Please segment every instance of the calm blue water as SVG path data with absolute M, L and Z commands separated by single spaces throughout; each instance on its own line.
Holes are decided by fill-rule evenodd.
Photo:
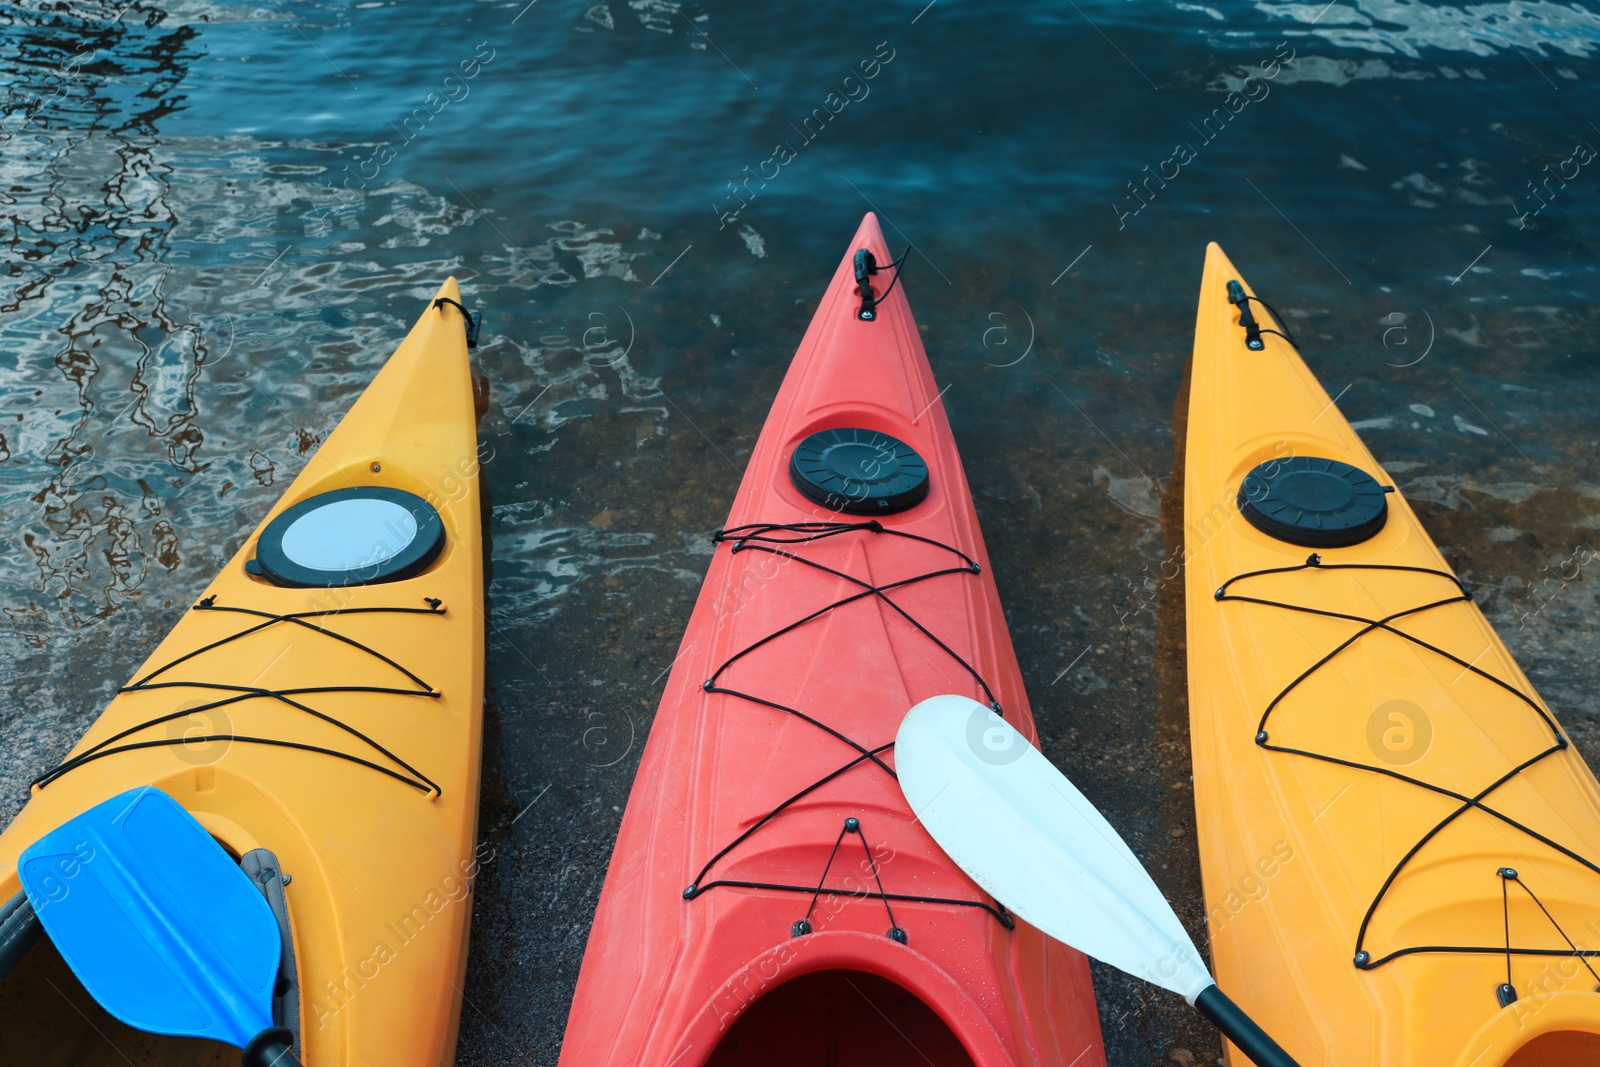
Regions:
M 1192 920 L 1200 915 L 1183 698 L 1181 620 L 1151 581 L 1167 551 L 1160 505 L 1172 471 L 1171 411 L 1187 353 L 1204 242 L 1217 239 L 1299 333 L 1307 358 L 1411 498 L 1579 744 L 1600 745 L 1595 578 L 1546 582 L 1576 548 L 1600 543 L 1600 474 L 1596 461 L 1600 8 L 1559 3 L 1083 3 L 677 4 L 666 1 L 136 3 L 0 6 L 0 215 L 9 251 L 0 290 L 0 648 L 9 681 L 0 769 L 8 815 L 259 519 L 388 353 L 443 276 L 454 273 L 488 322 L 479 358 L 493 395 L 484 425 L 495 559 L 483 830 L 498 854 L 480 885 L 460 1063 L 553 1063 L 594 903 L 643 736 L 742 465 L 795 344 L 863 211 L 878 209 L 893 245 L 914 245 L 906 282 L 960 439 L 1049 753 L 1102 805 Z M 1216 1061 L 1217 1043 L 1174 999 L 1097 970 L 1113 1065 Z

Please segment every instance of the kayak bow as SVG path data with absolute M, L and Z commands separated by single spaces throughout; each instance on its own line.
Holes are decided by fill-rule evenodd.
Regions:
M 1352 1067 L 1543 1067 L 1600 1062 L 1600 919 L 1600 786 L 1399 493 L 1307 368 L 1279 324 L 1215 244 L 1207 250 L 1191 374 L 1185 474 L 1185 543 L 1190 705 L 1198 829 L 1214 967 L 1220 983 L 1300 1061 Z
M 0 962 L 16 964 L 0 988 L 0 1048 L 14 1061 L 125 1064 L 118 1046 L 135 1051 L 141 1064 L 237 1063 L 237 1052 L 207 1060 L 196 1042 L 154 1038 L 116 1022 L 82 992 L 48 939 L 39 941 L 31 911 L 95 885 L 116 893 L 91 859 L 51 853 L 56 870 L 30 879 L 27 897 L 19 896 L 18 857 L 31 845 L 108 798 L 145 786 L 158 786 L 239 862 L 276 917 L 282 942 L 273 1020 L 298 1034 L 296 1047 L 311 1065 L 449 1063 L 454 1055 L 474 874 L 483 684 L 483 575 L 474 396 L 459 289 L 449 280 L 387 363 L 258 528 L 61 763 L 40 775 L 28 803 L 0 838 Z M 107 1037 L 83 1026 L 81 1010 Z
M 916 822 L 894 778 L 893 740 L 905 710 L 926 697 L 951 691 L 997 707 L 1031 739 L 1033 726 L 961 464 L 905 295 L 875 218 L 868 215 L 839 267 L 782 385 L 723 530 L 643 754 L 591 931 L 561 1057 L 563 1067 L 787 1065 L 1102 1065 L 1104 1061 L 1086 959 L 1013 918 L 959 870 Z

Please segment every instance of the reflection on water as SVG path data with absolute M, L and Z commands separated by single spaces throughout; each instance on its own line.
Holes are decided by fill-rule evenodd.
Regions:
M 1308 31 L 1338 46 L 1420 59 L 1425 49 L 1451 50 L 1488 57 L 1506 50 L 1525 50 L 1541 60 L 1552 54 L 1587 58 L 1600 43 L 1600 15 L 1578 6 L 1546 2 L 1525 2 L 1470 4 L 1461 7 L 1396 0 L 1357 0 L 1349 5 L 1335 4 L 1256 3 L 1259 11 L 1318 29 Z M 1562 76 L 1575 81 L 1579 76 L 1569 69 Z
M 25 641 L 38 646 L 52 628 L 80 628 L 114 613 L 138 592 L 152 567 L 171 571 L 182 561 L 178 537 L 151 478 L 191 476 L 205 467 L 194 455 L 204 437 L 196 423 L 195 384 L 209 351 L 201 331 L 177 318 L 164 293 L 174 225 L 169 166 L 161 159 L 155 125 L 175 104 L 195 30 L 157 26 L 159 15 L 135 4 L 120 22 L 109 21 L 114 9 L 90 6 L 77 17 L 7 11 L 8 80 L 0 168 L 10 259 L 0 330 L 7 355 L 0 371 L 7 400 L 0 449 L 11 463 L 0 497 L 10 527 L 3 573 L 7 588 L 32 592 L 4 608 Z M 103 361 L 109 349 L 125 350 L 132 358 Z
M 0 297 L 0 638 L 12 698 L 0 707 L 0 817 L 9 816 L 263 514 L 365 385 L 444 276 L 454 273 L 487 321 L 477 360 L 491 387 L 481 431 L 494 546 L 483 827 L 500 857 L 479 882 L 460 1063 L 553 1062 L 593 906 L 642 742 L 720 524 L 784 368 L 862 210 L 880 209 L 892 245 L 914 245 L 905 280 L 959 438 L 1047 750 L 1126 834 L 1189 919 L 1199 915 L 1182 670 L 1180 586 L 1162 576 L 1174 543 L 1173 417 L 1205 240 L 1218 239 L 1295 328 L 1310 363 L 1406 492 L 1580 746 L 1600 752 L 1592 550 L 1600 550 L 1600 473 L 1594 469 L 1599 208 L 1576 143 L 1600 144 L 1586 111 L 1600 25 L 1592 6 L 1545 3 L 1158 3 L 715 6 L 649 0 L 252 5 L 241 0 L 0 6 L 0 202 L 8 253 Z M 1097 970 L 1113 1067 L 1217 1059 L 1220 1047 L 1176 1000 Z M 752 161 L 766 160 L 881 41 L 895 59 L 771 180 L 729 187 Z M 1294 52 L 1248 108 L 1228 96 L 1261 92 L 1260 62 Z M 1153 179 L 1183 141 L 1198 157 Z M 736 196 L 739 225 L 718 226 Z

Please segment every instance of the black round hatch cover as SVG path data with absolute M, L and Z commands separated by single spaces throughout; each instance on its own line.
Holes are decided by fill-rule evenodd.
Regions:
M 1238 496 L 1239 507 L 1252 526 L 1279 540 L 1307 547 L 1343 547 L 1363 542 L 1382 530 L 1387 518 L 1386 489 L 1364 471 L 1341 461 L 1311 456 L 1296 456 L 1257 465 L 1243 480 Z
M 810 435 L 796 447 L 791 457 L 790 473 L 793 484 L 810 499 L 834 511 L 855 514 L 886 514 L 906 510 L 926 498 L 930 486 L 927 463 L 911 446 L 886 433 L 858 428 L 833 428 Z
M 394 488 L 363 486 L 324 492 L 290 507 L 270 522 L 258 541 L 256 558 L 245 565 L 247 570 L 283 587 L 338 587 L 394 581 L 413 576 L 427 567 L 441 552 L 445 539 L 442 521 L 436 510 L 419 496 Z

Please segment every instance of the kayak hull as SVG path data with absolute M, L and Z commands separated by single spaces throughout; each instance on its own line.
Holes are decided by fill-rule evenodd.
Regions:
M 18 892 L 17 857 L 32 841 L 98 803 L 137 786 L 154 785 L 173 797 L 234 855 L 269 848 L 291 879 L 286 893 L 296 952 L 303 1056 L 308 1064 L 447 1063 L 453 1061 L 474 879 L 485 857 L 475 849 L 483 693 L 483 566 L 474 393 L 461 314 L 452 304 L 430 304 L 418 323 L 264 520 L 72 750 L 58 777 L 46 777 L 0 839 L 0 898 Z M 284 588 L 248 571 L 263 532 L 277 515 L 318 493 L 375 485 L 422 497 L 436 510 L 444 528 L 444 549 L 421 572 L 407 579 L 335 588 Z M 26 962 L 0 990 L 1 1042 L 49 1062 L 52 1034 L 18 1017 L 35 993 L 18 982 Z M 151 1050 L 149 1063 L 190 1063 L 192 1054 L 175 1044 Z M 436 295 L 459 304 L 460 292 L 452 279 Z M 355 729 L 387 752 L 379 751 L 336 723 Z
M 874 217 L 868 216 L 823 298 L 754 450 L 689 624 L 644 751 L 591 930 L 561 1057 L 562 1067 L 804 1061 L 814 1051 L 841 1064 L 915 1062 L 941 1048 L 939 1063 L 1092 1065 L 1104 1063 L 1086 959 L 1009 917 L 958 871 L 914 820 L 892 776 L 892 741 L 903 715 L 922 698 L 948 691 L 996 702 L 1031 740 L 1033 723 L 955 444 L 902 288 L 882 296 L 892 272 L 876 275 L 874 319 L 864 322 L 851 265 L 859 248 L 885 266 L 891 259 Z M 925 500 L 876 521 L 828 510 L 796 489 L 788 465 L 797 445 L 819 431 L 843 428 L 887 434 L 916 449 L 929 472 Z M 844 1011 L 873 979 L 886 983 L 878 1014 L 829 1037 L 816 1014 L 825 1003 Z M 897 1026 L 924 1026 L 923 1053 L 892 1037 Z M 793 524 L 816 524 L 810 540 L 775 544 L 761 537 L 800 537 Z
M 1357 543 L 1333 547 L 1288 543 L 1258 527 L 1245 512 L 1240 488 L 1251 471 L 1285 472 L 1307 457 L 1349 464 L 1384 486 L 1395 486 L 1285 339 L 1265 331 L 1255 351 L 1227 290 L 1230 280 L 1254 296 L 1218 247 L 1207 253 L 1190 382 L 1184 497 L 1189 693 L 1198 829 L 1212 953 L 1219 985 L 1303 1063 L 1542 1067 L 1579 1048 L 1600 1056 L 1600 985 L 1561 937 L 1600 946 L 1592 905 L 1600 892 L 1600 787 L 1397 490 L 1385 493 L 1386 519 Z M 1275 324 L 1254 300 L 1250 312 L 1263 327 Z M 1509 967 L 1515 1000 L 1500 1005 Z

